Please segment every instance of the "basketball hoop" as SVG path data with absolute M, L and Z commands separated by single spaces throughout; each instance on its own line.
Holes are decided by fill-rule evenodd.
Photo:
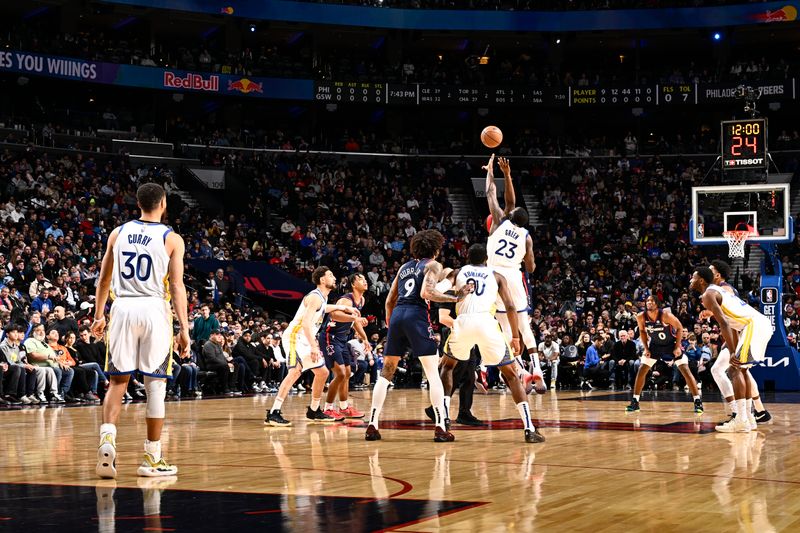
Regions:
M 724 231 L 723 234 L 729 245 L 729 258 L 744 258 L 745 254 L 744 246 L 746 241 L 752 234 L 752 232 L 748 230 L 734 230 L 730 231 Z

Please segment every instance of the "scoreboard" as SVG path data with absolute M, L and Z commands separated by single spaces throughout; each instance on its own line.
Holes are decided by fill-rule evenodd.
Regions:
M 659 83 L 549 87 L 536 87 L 525 85 L 439 85 L 427 83 L 362 82 L 344 81 L 316 81 L 313 87 L 314 91 L 313 98 L 320 102 L 363 104 L 429 106 L 466 105 L 479 107 L 516 106 L 574 107 L 578 108 L 619 106 L 640 107 L 662 106 L 666 107 L 717 104 L 728 105 L 737 101 L 737 83 Z M 754 83 L 754 90 L 766 101 L 795 100 L 795 79 Z
M 726 121 L 721 122 L 721 158 L 723 170 L 727 173 L 742 170 L 753 170 L 766 171 L 768 167 L 767 146 L 767 121 L 763 118 L 758 119 L 746 119 Z

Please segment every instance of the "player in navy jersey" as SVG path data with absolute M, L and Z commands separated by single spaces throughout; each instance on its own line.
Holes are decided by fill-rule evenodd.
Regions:
M 369 422 L 365 437 L 369 441 L 379 440 L 378 421 L 388 388 L 401 357 L 410 347 L 412 355 L 418 357 L 428 381 L 431 404 L 434 408 L 436 428 L 434 442 L 450 442 L 456 439 L 444 426 L 444 391 L 438 372 L 438 349 L 429 315 L 428 301 L 443 302 L 457 302 L 473 289 L 468 284 L 454 296 L 444 294 L 435 287 L 443 275 L 442 265 L 436 260 L 445 239 L 437 230 L 424 230 L 413 236 L 410 248 L 413 259 L 403 265 L 394 279 L 385 303 L 388 332 L 384 353 L 384 366 L 373 390 Z
M 626 408 L 626 412 L 636 412 L 640 411 L 639 398 L 644 386 L 646 377 L 659 358 L 663 358 L 674 361 L 690 389 L 694 403 L 694 413 L 703 414 L 703 406 L 696 381 L 688 367 L 688 357 L 682 351 L 681 343 L 683 327 L 680 321 L 667 309 L 660 308 L 656 296 L 652 294 L 647 297 L 645 311 L 638 314 L 637 319 L 640 338 L 644 349 L 641 359 L 641 365 L 637 373 L 632 401 Z
M 348 342 L 353 336 L 353 329 L 367 351 L 372 350 L 363 327 L 367 324 L 366 318 L 361 317 L 355 318 L 339 311 L 335 311 L 328 316 L 327 323 L 319 333 L 319 343 L 328 367 L 335 376 L 328 386 L 324 413 L 338 421 L 348 418 L 363 418 L 364 414 L 348 403 L 349 387 L 349 381 L 351 374 L 351 354 Z M 337 304 L 347 307 L 353 307 L 361 311 L 365 303 L 364 295 L 368 288 L 367 280 L 363 274 L 357 273 L 352 275 L 347 279 L 352 291 L 343 295 L 338 299 Z M 338 406 L 334 404 L 338 397 L 339 402 Z
M 733 385 L 728 373 L 730 366 L 730 350 L 727 345 L 720 350 L 717 358 L 711 370 L 712 375 L 724 399 L 725 412 L 728 418 L 720 424 L 726 423 L 737 416 Z M 729 264 L 722 260 L 718 259 L 711 262 L 710 268 L 714 276 L 714 284 L 738 297 L 738 291 L 726 280 L 730 278 L 732 270 Z M 764 406 L 760 398 L 757 384 L 751 372 L 747 370 L 748 379 L 751 384 L 750 388 L 755 411 L 754 418 L 757 424 L 763 424 L 771 421 L 771 416 Z M 713 316 L 711 310 L 703 310 L 700 314 L 700 319 L 708 319 Z

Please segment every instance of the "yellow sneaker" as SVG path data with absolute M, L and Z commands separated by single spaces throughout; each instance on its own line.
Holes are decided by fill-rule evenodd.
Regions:
M 168 464 L 163 457 L 157 461 L 149 453 L 145 452 L 143 461 L 137 472 L 139 476 L 149 477 L 175 476 L 179 470 L 176 466 Z

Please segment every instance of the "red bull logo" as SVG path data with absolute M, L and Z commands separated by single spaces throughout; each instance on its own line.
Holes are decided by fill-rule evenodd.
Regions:
M 243 78 L 237 81 L 228 81 L 228 91 L 237 91 L 242 93 L 247 94 L 252 92 L 263 93 L 263 83 L 258 83 L 253 81 L 246 78 Z
M 189 73 L 182 77 L 172 72 L 164 71 L 163 86 L 169 88 L 198 90 L 202 91 L 215 92 L 219 92 L 219 76 L 212 75 L 207 78 L 199 74 Z
M 787 5 L 777 10 L 756 14 L 751 16 L 752 19 L 758 22 L 769 23 L 776 22 L 795 21 L 797 18 L 797 9 L 791 5 Z

